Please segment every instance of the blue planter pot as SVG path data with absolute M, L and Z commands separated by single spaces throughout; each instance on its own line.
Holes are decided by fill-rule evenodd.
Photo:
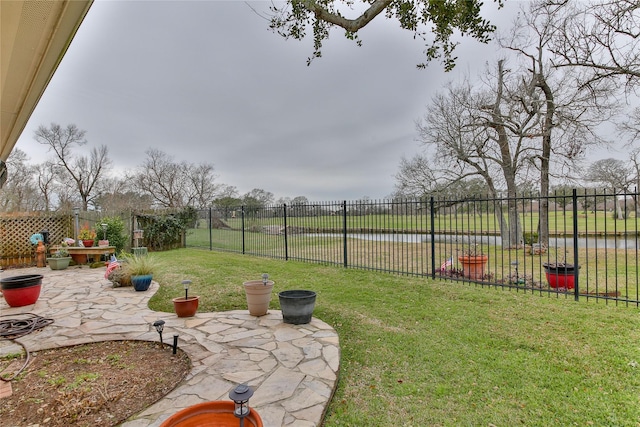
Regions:
M 131 276 L 131 281 L 136 291 L 144 291 L 148 290 L 152 280 L 152 275 L 141 275 L 137 276 Z

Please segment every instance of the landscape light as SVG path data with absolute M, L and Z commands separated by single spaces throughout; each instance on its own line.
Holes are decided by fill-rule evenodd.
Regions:
M 188 293 L 189 287 L 192 282 L 191 280 L 183 280 L 182 283 L 183 287 L 185 291 L 185 302 L 188 298 Z
M 78 207 L 73 207 L 73 212 L 75 219 L 74 223 L 75 227 L 74 232 L 74 238 L 76 245 L 78 241 L 79 221 L 79 214 L 80 208 Z
M 164 328 L 165 322 L 164 320 L 158 320 L 154 322 L 153 325 L 158 333 L 159 333 L 161 345 L 163 342 L 162 333 Z
M 249 399 L 254 393 L 252 389 L 248 385 L 244 384 L 240 384 L 233 390 L 229 394 L 229 398 L 235 402 L 234 416 L 240 419 L 240 427 L 244 427 L 244 418 L 249 415 L 250 411 L 248 404 Z

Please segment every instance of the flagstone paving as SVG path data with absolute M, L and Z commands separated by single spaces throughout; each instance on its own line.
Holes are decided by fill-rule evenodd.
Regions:
M 248 383 L 255 391 L 249 405 L 258 412 L 267 427 L 293 426 L 298 427 L 319 426 L 336 387 L 340 358 L 339 340 L 336 330 L 315 317 L 306 325 L 283 324 L 280 310 L 270 310 L 266 316 L 254 317 L 245 310 L 196 314 L 193 318 L 179 318 L 173 313 L 154 312 L 147 307 L 148 301 L 160 286 L 154 281 L 147 292 L 136 292 L 130 287 L 115 288 L 103 277 L 105 269 L 72 268 L 55 272 L 47 268 L 31 268 L 4 271 L 0 277 L 28 274 L 44 274 L 41 296 L 34 305 L 12 308 L 0 296 L 0 315 L 32 313 L 55 320 L 52 325 L 18 339 L 30 351 L 99 341 L 124 339 L 157 341 L 159 337 L 152 323 L 160 319 L 165 320 L 164 341 L 172 343 L 174 334 L 178 334 L 178 346 L 188 354 L 192 362 L 192 370 L 181 384 L 161 400 L 124 423 L 123 427 L 157 426 L 176 411 L 201 402 L 215 400 L 228 400 L 228 394 L 238 383 Z

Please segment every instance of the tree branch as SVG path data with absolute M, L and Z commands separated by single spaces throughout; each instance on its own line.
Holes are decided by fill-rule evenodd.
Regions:
M 315 0 L 293 0 L 293 2 L 302 4 L 304 8 L 315 14 L 316 18 L 335 25 L 339 26 L 349 32 L 354 33 L 365 26 L 390 5 L 393 0 L 374 0 L 371 4 L 371 6 L 356 19 L 348 19 L 337 13 L 333 13 L 319 5 Z

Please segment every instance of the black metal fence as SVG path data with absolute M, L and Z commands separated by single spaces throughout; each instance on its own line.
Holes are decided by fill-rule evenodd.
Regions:
M 638 276 L 638 194 L 575 190 L 568 194 L 555 194 L 549 197 L 442 199 L 390 201 L 348 201 L 269 206 L 229 206 L 200 210 L 196 227 L 187 231 L 186 246 L 292 260 L 340 265 L 348 267 L 466 282 L 579 299 L 600 299 L 636 305 L 640 304 Z

